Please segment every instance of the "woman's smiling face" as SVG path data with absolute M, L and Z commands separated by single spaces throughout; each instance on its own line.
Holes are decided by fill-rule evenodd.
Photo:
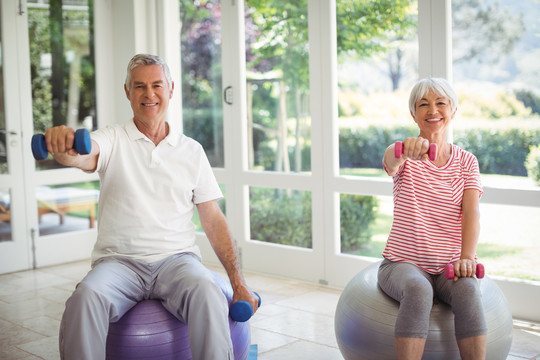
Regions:
M 449 99 L 440 95 L 430 91 L 415 103 L 415 110 L 416 114 L 411 113 L 415 121 L 418 125 L 420 129 L 420 136 L 428 136 L 438 132 L 445 131 L 456 113 L 452 111 Z

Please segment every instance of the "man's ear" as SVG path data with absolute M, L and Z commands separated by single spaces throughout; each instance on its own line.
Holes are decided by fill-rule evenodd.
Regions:
M 171 84 L 170 94 L 169 99 L 172 99 L 174 88 L 174 80 Z
M 130 100 L 129 90 L 128 89 L 126 85 L 127 84 L 124 84 L 124 88 L 127 99 Z

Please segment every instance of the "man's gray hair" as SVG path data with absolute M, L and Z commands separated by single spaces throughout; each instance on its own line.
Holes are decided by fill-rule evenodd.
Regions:
M 416 114 L 416 103 L 424 97 L 428 93 L 431 91 L 436 94 L 449 100 L 452 112 L 454 113 L 458 105 L 458 99 L 457 95 L 448 81 L 443 78 L 430 78 L 432 77 L 419 80 L 414 86 L 411 91 L 409 99 L 409 108 L 414 117 Z
M 169 68 L 165 61 L 160 57 L 156 55 L 144 54 L 137 54 L 132 58 L 128 64 L 127 69 L 127 73 L 125 81 L 125 85 L 129 88 L 131 79 L 131 71 L 135 68 L 139 66 L 152 65 L 161 65 L 169 85 L 169 86 L 173 83 Z

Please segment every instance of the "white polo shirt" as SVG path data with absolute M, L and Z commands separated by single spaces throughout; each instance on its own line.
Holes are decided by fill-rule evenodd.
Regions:
M 199 248 L 195 243 L 195 227 L 191 220 L 194 210 L 194 205 L 219 198 L 223 196 L 201 144 L 170 127 L 169 135 L 157 146 L 136 128 L 133 119 L 124 125 L 100 129 L 92 133 L 92 139 L 98 143 L 100 150 L 97 168 L 101 181 L 101 190 L 98 208 L 98 236 L 92 255 L 93 262 L 102 257 L 118 255 L 154 262 L 176 253 L 191 252 L 201 256 Z

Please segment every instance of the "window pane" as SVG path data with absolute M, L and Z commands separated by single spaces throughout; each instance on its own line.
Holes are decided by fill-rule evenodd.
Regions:
M 538 191 L 540 179 L 540 89 L 540 38 L 537 33 L 540 26 L 540 8 L 536 0 L 504 1 L 487 0 L 483 1 L 456 0 L 452 2 L 453 22 L 453 76 L 460 103 L 454 125 L 454 142 L 478 157 L 483 186 Z M 538 247 L 537 235 L 540 231 L 540 207 L 531 208 L 503 205 L 481 204 L 481 230 L 478 254 L 490 274 L 540 280 L 536 257 Z
M 453 20 L 453 65 L 454 83 L 460 102 L 454 126 L 454 142 L 474 154 L 478 158 L 480 169 L 486 183 L 501 187 L 528 188 L 539 182 L 540 142 L 540 46 L 538 31 L 540 25 L 540 8 L 535 0 L 501 3 L 495 0 L 475 1 L 456 0 L 452 2 Z
M 486 272 L 492 275 L 496 275 L 540 281 L 540 264 L 538 260 L 540 253 L 540 248 L 538 244 L 538 236 L 540 229 L 540 207 L 531 207 L 488 204 L 481 204 L 480 208 L 481 216 L 481 232 L 478 247 L 479 261 L 486 266 Z
M 223 118 L 221 90 L 222 86 L 221 49 L 221 12 L 219 0 L 202 1 L 180 0 L 181 32 L 182 88 L 183 123 L 184 133 L 200 142 L 205 150 L 210 162 L 213 167 L 224 167 L 223 134 Z
M 0 188 L 0 242 L 7 241 L 12 241 L 11 214 L 11 210 L 10 212 L 11 204 L 11 197 L 10 190 L 5 188 Z
M 99 195 L 99 181 L 92 181 L 92 182 L 65 184 L 50 186 L 38 186 L 35 190 L 39 220 L 39 236 L 83 230 L 96 227 L 97 206 Z
M 0 28 L 0 174 L 4 174 L 8 172 L 7 156 L 6 131 L 6 124 L 4 102 L 4 89 L 3 72 L 4 66 L 3 61 L 2 36 L 1 26 Z M 0 17 L 1 15 L 1 5 L 0 7 Z
M 380 196 L 381 197 L 357 195 L 340 194 L 340 225 L 341 253 L 347 254 L 380 258 L 385 246 L 392 225 L 393 215 L 393 204 L 392 197 Z
M 224 215 L 226 216 L 226 193 L 225 189 L 226 189 L 225 185 L 221 184 L 220 183 L 220 188 L 223 194 L 223 198 L 217 200 L 219 206 Z M 199 215 L 197 209 L 195 205 L 192 221 L 195 226 L 195 231 L 202 232 L 203 232 L 203 229 L 201 225 Z
M 418 130 L 409 113 L 408 106 L 408 97 L 410 88 L 418 76 L 417 1 L 370 1 L 347 0 L 336 2 L 337 32 L 339 136 L 339 154 L 341 174 L 346 175 L 373 176 L 386 176 L 382 170 L 382 158 L 384 151 L 391 143 L 409 136 L 418 136 Z
M 285 189 L 262 188 L 250 187 L 250 219 L 251 239 L 270 243 L 300 247 L 305 248 L 312 248 L 312 221 L 311 192 Z
M 83 127 L 91 130 L 96 128 L 97 122 L 96 116 L 93 29 L 93 0 L 27 0 L 32 88 L 32 101 L 34 133 L 42 133 L 51 126 L 65 125 L 75 128 Z M 38 169 L 47 169 L 61 166 L 51 158 L 37 162 Z
M 249 169 L 285 172 L 311 172 L 310 147 L 309 80 L 309 55 L 307 9 L 307 0 L 302 0 L 291 2 L 282 2 L 277 6 L 269 6 L 267 1 L 250 1 L 245 1 L 246 15 L 247 108 L 248 126 L 248 151 Z

